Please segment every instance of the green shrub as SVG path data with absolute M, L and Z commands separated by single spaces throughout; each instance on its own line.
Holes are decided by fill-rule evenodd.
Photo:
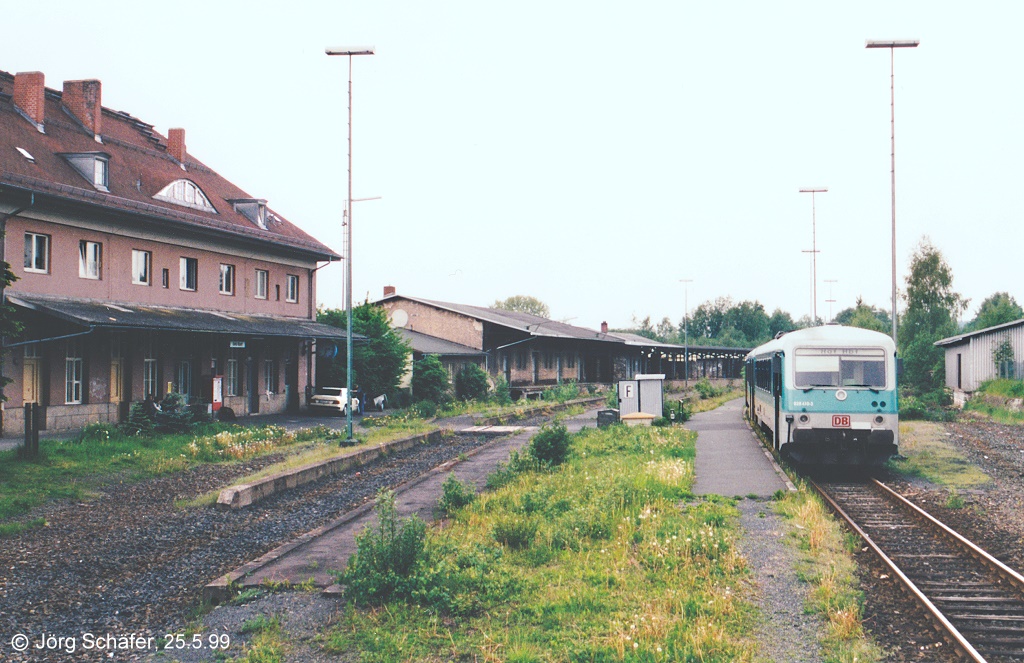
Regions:
M 429 400 L 424 400 L 413 404 L 411 408 L 419 418 L 427 419 L 435 417 L 437 414 L 439 407 L 437 403 Z
M 702 399 L 710 399 L 721 395 L 725 392 L 721 388 L 717 388 L 706 378 L 702 378 L 694 384 L 694 388 L 698 393 Z
M 376 527 L 368 527 L 356 537 L 357 553 L 350 559 L 347 570 L 338 575 L 339 582 L 346 586 L 346 595 L 358 604 L 380 604 L 393 598 L 409 598 L 415 586 L 410 577 L 423 557 L 426 525 L 417 515 L 399 522 L 395 505 L 395 496 L 392 491 L 382 490 L 378 494 L 375 508 L 378 519 Z
M 476 493 L 475 488 L 472 484 L 458 480 L 454 474 L 450 474 L 442 486 L 442 494 L 438 506 L 445 513 L 450 515 L 459 509 L 473 502 L 476 498 Z
M 578 398 L 580 395 L 579 385 L 573 379 L 555 386 L 545 389 L 541 395 L 541 400 L 552 401 L 563 403 Z
M 123 435 L 133 437 L 147 437 L 153 434 L 155 427 L 153 420 L 147 415 L 142 404 L 137 402 L 131 404 L 128 418 L 119 425 L 119 430 Z
M 104 422 L 92 422 L 85 425 L 78 434 L 74 437 L 73 441 L 77 443 L 98 442 L 106 442 L 120 437 L 120 432 L 118 428 L 115 424 Z
M 485 486 L 487 490 L 491 491 L 496 490 L 512 482 L 523 472 L 533 469 L 539 469 L 539 462 L 531 456 L 526 456 L 520 455 L 518 451 L 513 450 L 510 454 L 508 463 L 498 463 L 495 470 L 488 475 Z
M 657 418 L 653 420 L 651 425 L 657 427 L 663 427 L 670 426 L 673 422 L 667 417 L 663 416 Z
M 475 364 L 468 364 L 456 374 L 454 382 L 455 395 L 457 399 L 465 401 L 470 400 L 486 400 L 489 389 L 488 374 Z
M 556 423 L 543 426 L 540 431 L 531 439 L 528 449 L 529 454 L 538 461 L 547 465 L 552 466 L 561 464 L 568 455 L 571 439 L 564 424 Z
M 520 550 L 528 548 L 536 537 L 538 526 L 534 518 L 513 514 L 498 518 L 495 522 L 492 529 L 492 537 L 499 543 L 507 547 Z
M 606 407 L 611 408 L 619 408 L 619 402 L 617 389 L 613 389 L 608 392 L 605 397 L 605 403 Z
M 414 400 L 419 401 L 427 400 L 439 404 L 446 404 L 450 399 L 450 393 L 449 374 L 443 366 L 437 356 L 429 355 L 413 363 L 412 390 Z
M 499 376 L 496 381 L 492 395 L 492 400 L 499 405 L 508 405 L 512 403 L 512 399 L 510 385 L 504 376 Z

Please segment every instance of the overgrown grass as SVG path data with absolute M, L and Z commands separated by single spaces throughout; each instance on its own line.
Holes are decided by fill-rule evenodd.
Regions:
M 251 634 L 252 638 L 245 648 L 243 656 L 233 659 L 237 663 L 283 663 L 286 659 L 288 651 L 286 636 L 282 633 L 280 618 L 276 616 L 268 617 L 264 615 L 260 615 L 243 623 L 240 633 Z
M 696 399 L 690 402 L 693 414 L 713 410 L 734 399 L 743 397 L 744 393 L 742 389 L 733 388 L 729 388 L 717 395 L 707 398 Z
M 222 424 L 207 424 L 190 433 L 147 437 L 129 437 L 103 426 L 88 426 L 79 437 L 71 440 L 40 440 L 40 458 L 33 460 L 19 460 L 15 451 L 0 452 L 0 522 L 21 515 L 48 500 L 65 498 L 84 499 L 95 493 L 99 487 L 112 481 L 132 482 L 184 470 L 197 464 L 234 461 L 305 444 L 314 444 L 334 435 L 328 429 L 320 428 L 289 432 L 278 426 L 246 427 Z
M 862 598 L 855 573 L 856 565 L 850 553 L 850 546 L 856 544 L 844 532 L 817 497 L 810 492 L 804 484 L 799 491 L 782 494 L 775 503 L 777 511 L 795 525 L 789 533 L 790 540 L 801 553 L 797 576 L 811 585 L 805 608 L 809 612 L 821 614 L 827 628 L 821 642 L 824 661 L 840 663 L 867 663 L 884 660 L 884 654 L 864 631 L 862 623 Z
M 680 429 L 613 427 L 574 435 L 566 462 L 553 469 L 525 456 L 510 461 L 502 487 L 455 511 L 447 528 L 428 530 L 421 561 L 410 571 L 404 594 L 371 608 L 349 607 L 338 622 L 321 635 L 322 646 L 328 653 L 359 652 L 362 661 L 446 661 L 450 660 L 555 661 L 755 661 L 755 644 L 747 638 L 756 612 L 736 594 L 747 570 L 735 546 L 737 512 L 728 501 L 692 501 L 694 434 Z
M 1024 380 L 997 379 L 983 382 L 977 391 L 965 405 L 965 410 L 986 416 L 999 423 L 1010 425 L 1017 425 L 1024 424 L 1024 410 L 1020 407 L 1019 402 L 1024 396 Z
M 948 436 L 943 426 L 938 423 L 922 421 L 900 422 L 900 452 L 905 459 L 892 459 L 887 464 L 887 468 L 893 472 L 913 477 L 919 477 L 951 489 L 969 489 L 990 483 L 991 479 L 979 468 L 959 453 L 955 447 L 948 442 Z

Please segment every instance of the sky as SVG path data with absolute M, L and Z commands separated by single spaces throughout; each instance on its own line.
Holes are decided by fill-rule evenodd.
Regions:
M 547 302 L 553 317 L 586 327 L 629 327 L 634 318 L 681 320 L 685 310 L 721 296 L 761 302 L 769 313 L 778 307 L 798 318 L 812 311 L 811 247 L 817 247 L 817 313 L 823 320 L 862 299 L 887 311 L 891 307 L 890 51 L 865 49 L 865 40 L 918 39 L 921 46 L 895 53 L 897 277 L 901 290 L 914 250 L 926 235 L 952 268 L 955 289 L 970 301 L 968 320 L 987 296 L 1004 290 L 1024 304 L 1021 273 L 1024 130 L 1022 3 L 1010 2 L 633 2 L 277 1 L 76 2 L 1 0 L 0 71 L 44 71 L 47 87 L 60 89 L 64 80 L 99 78 L 104 106 L 133 114 L 165 135 L 169 127 L 184 127 L 188 152 L 338 252 L 343 250 L 342 216 L 347 194 L 347 58 L 326 56 L 326 46 L 374 46 L 375 55 L 353 58 L 353 198 L 379 198 L 353 203 L 353 289 L 355 302 L 379 298 L 386 284 L 409 296 L 484 306 L 519 293 Z M 318 301 L 326 307 L 343 307 L 344 268 L 333 264 L 319 272 Z M 813 198 L 799 188 L 829 188 Z

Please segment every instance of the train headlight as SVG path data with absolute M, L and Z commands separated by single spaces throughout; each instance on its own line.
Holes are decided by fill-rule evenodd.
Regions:
M 884 422 L 884 420 L 883 416 L 879 415 L 877 415 L 874 419 L 874 423 L 880 425 Z
M 800 422 L 806 424 L 809 420 L 809 419 L 808 415 L 804 414 L 800 416 Z

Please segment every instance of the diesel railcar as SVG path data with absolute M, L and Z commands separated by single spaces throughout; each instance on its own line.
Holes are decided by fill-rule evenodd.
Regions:
M 745 398 L 750 420 L 762 429 L 781 456 L 799 464 L 868 466 L 881 464 L 898 453 L 897 363 L 895 346 L 890 336 L 870 330 L 831 324 L 789 332 L 751 351 L 745 359 Z

